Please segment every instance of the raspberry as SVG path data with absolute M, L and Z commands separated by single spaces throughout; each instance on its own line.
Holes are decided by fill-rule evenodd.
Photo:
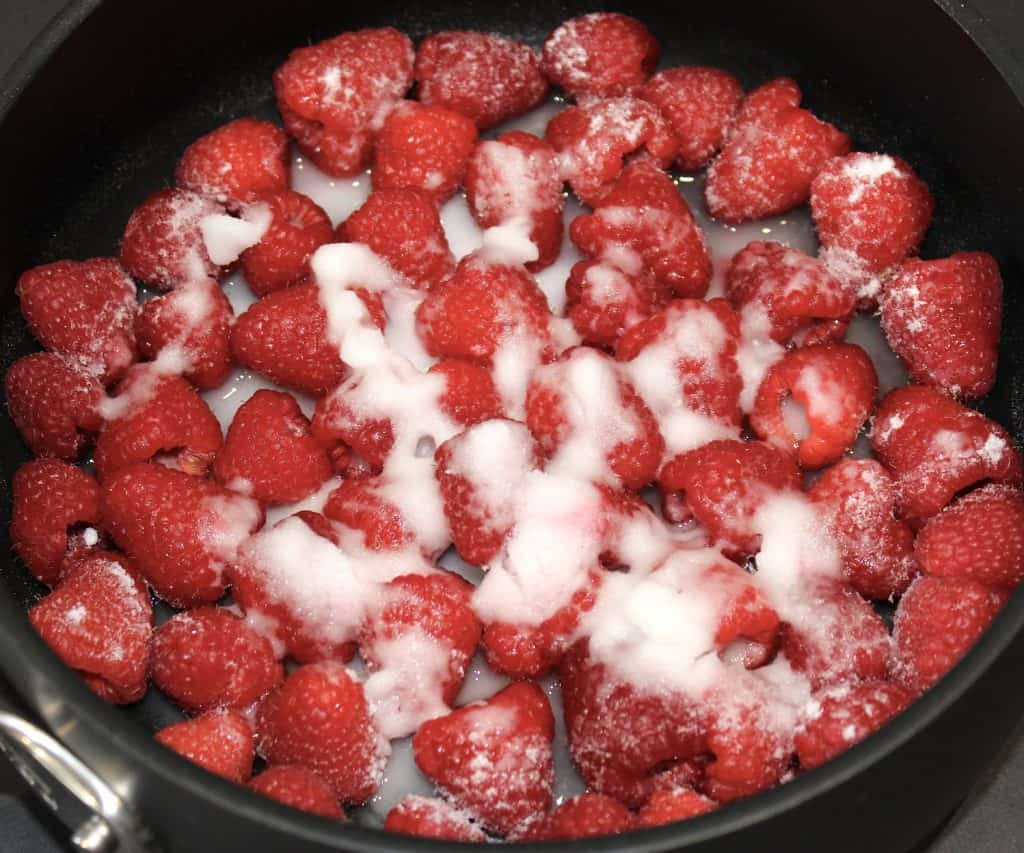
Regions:
M 383 475 L 361 479 L 346 479 L 329 496 L 323 510 L 325 516 L 353 530 L 360 532 L 364 547 L 371 551 L 397 551 L 413 545 L 417 537 L 399 507 L 384 495 L 388 481 Z
M 996 261 L 984 252 L 957 253 L 946 259 L 928 261 L 912 260 L 897 268 L 882 297 L 882 323 L 888 342 L 907 367 L 912 381 L 934 387 L 957 398 L 974 399 L 988 393 L 995 381 L 1002 310 L 1002 281 Z
M 177 166 L 175 180 L 180 188 L 198 193 L 234 207 L 255 200 L 264 193 L 283 191 L 288 187 L 288 138 L 280 128 L 269 122 L 246 117 L 228 123 L 199 138 L 186 149 Z
M 702 815 L 714 810 L 719 806 L 715 801 L 687 788 L 679 788 L 672 790 L 656 791 L 640 810 L 635 818 L 638 827 L 651 827 L 674 823 Z
M 634 18 L 614 13 L 592 13 L 565 21 L 549 35 L 543 46 L 542 70 L 549 79 L 577 100 L 586 97 L 611 97 L 636 94 L 657 65 L 660 54 L 659 45 L 645 25 Z
M 614 835 L 627 831 L 633 826 L 633 817 L 630 811 L 615 799 L 599 793 L 586 792 L 578 796 L 565 801 L 542 819 L 530 827 L 518 840 L 527 841 L 566 841 L 575 839 Z
M 332 791 L 320 777 L 312 771 L 298 765 L 278 765 L 269 767 L 249 782 L 249 788 L 255 792 L 289 806 L 316 815 L 342 821 L 346 818 Z
M 703 232 L 696 223 L 686 203 L 669 177 L 649 163 L 641 162 L 627 166 L 591 214 L 577 217 L 570 227 L 570 237 L 586 256 L 603 256 L 626 249 L 636 252 L 642 260 L 644 269 L 652 273 L 658 284 L 681 298 L 702 298 L 706 293 L 712 271 L 711 260 Z
M 471 31 L 445 31 L 429 35 L 419 46 L 415 64 L 418 97 L 423 104 L 443 107 L 460 113 L 471 119 L 481 131 L 487 129 L 534 108 L 543 100 L 549 86 L 541 72 L 538 57 L 529 45 L 491 33 Z
M 443 800 L 411 795 L 405 797 L 394 807 L 390 810 L 385 820 L 384 829 L 388 832 L 434 839 L 454 841 L 485 842 L 487 837 L 475 824 L 470 816 Z
M 209 711 L 194 719 L 164 727 L 154 735 L 158 742 L 208 771 L 239 784 L 245 783 L 251 775 L 254 756 L 252 730 L 246 718 L 234 710 L 217 709 Z
M 632 274 L 621 269 L 613 263 L 601 260 L 583 260 L 572 266 L 566 285 L 566 313 L 585 344 L 596 347 L 612 349 L 626 330 L 651 316 L 668 303 L 672 292 L 643 270 Z

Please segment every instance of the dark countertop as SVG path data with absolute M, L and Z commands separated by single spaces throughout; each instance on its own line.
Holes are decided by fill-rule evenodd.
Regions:
M 1024 850 L 1024 731 L 1022 727 L 964 804 L 941 830 L 911 853 L 1010 853 Z M 29 801 L 24 786 L 4 758 L 0 755 L 0 848 L 6 853 L 59 853 L 64 849 L 58 827 L 46 820 L 39 806 Z M 42 27 L 64 4 L 65 0 L 0 0 L 0 76 L 4 73 L 20 52 Z M 1024 4 L 1016 0 L 974 0 L 973 6 L 982 11 L 1016 5 L 1011 15 L 1001 14 L 1005 41 L 1018 56 L 1024 51 Z

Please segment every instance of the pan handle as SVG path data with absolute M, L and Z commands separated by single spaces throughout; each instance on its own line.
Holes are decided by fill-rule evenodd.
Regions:
M 84 853 L 157 853 L 158 849 L 151 835 L 131 811 L 120 796 L 82 761 L 48 733 L 18 714 L 4 699 L 0 690 L 0 748 L 32 789 L 52 812 L 71 830 L 70 843 Z

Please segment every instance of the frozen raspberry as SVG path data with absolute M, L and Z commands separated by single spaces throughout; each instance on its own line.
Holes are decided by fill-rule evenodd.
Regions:
M 100 542 L 98 534 L 100 489 L 95 480 L 81 469 L 57 460 L 38 459 L 22 465 L 13 476 L 10 536 L 15 551 L 37 579 L 52 586 L 59 580 L 65 555 L 83 547 L 90 547 Z M 85 534 L 95 538 L 90 542 L 83 538 Z
M 257 633 L 240 617 L 221 607 L 203 607 L 177 614 L 157 628 L 152 637 L 152 675 L 154 684 L 188 713 L 194 714 L 218 707 L 236 708 L 243 711 L 283 680 L 283 668 L 276 658 L 271 643 Z
M 730 74 L 720 69 L 700 66 L 685 66 L 667 69 L 652 76 L 640 90 L 639 96 L 658 107 L 671 124 L 679 142 L 680 150 L 675 162 L 682 171 L 693 171 L 704 167 L 723 144 L 727 130 L 743 98 L 743 90 L 738 80 Z
M 714 160 L 708 170 L 705 194 L 709 210 L 715 218 L 734 224 L 783 213 L 806 202 L 810 195 L 812 180 L 830 158 L 847 153 L 851 146 L 849 137 L 833 126 L 817 119 L 810 111 L 798 107 L 802 96 L 794 81 L 781 77 L 748 94 L 735 117 L 720 155 Z
M 841 554 L 846 580 L 864 597 L 875 600 L 891 600 L 904 592 L 917 572 L 917 562 L 914 557 L 914 534 L 907 523 L 894 517 L 896 494 L 894 480 L 882 465 L 873 459 L 846 459 L 826 470 L 810 490 L 809 496 L 821 511 L 823 520 L 836 542 Z
M 254 754 L 252 730 L 248 721 L 239 712 L 225 709 L 217 709 L 209 711 L 194 719 L 170 725 L 156 732 L 155 738 L 159 743 L 209 771 L 238 784 L 244 783 L 251 777 Z
M 246 117 L 228 123 L 199 138 L 184 151 L 176 170 L 176 183 L 180 188 L 211 197 L 220 202 L 233 206 L 252 201 L 264 193 L 283 191 L 288 187 L 288 138 L 280 128 L 269 122 Z
M 671 297 L 671 290 L 661 285 L 654 277 L 642 270 L 632 275 L 610 261 L 596 260 L 583 260 L 572 266 L 566 285 L 566 314 L 586 345 L 612 349 L 626 330 L 649 317 L 666 305 Z
M 753 241 L 733 257 L 726 275 L 726 288 L 729 301 L 746 316 L 752 311 L 754 318 L 764 317 L 771 338 L 781 344 L 799 344 L 841 339 L 855 307 L 854 297 L 827 269 L 819 260 L 780 243 Z
M 644 269 L 652 273 L 659 284 L 669 289 L 679 298 L 702 298 L 705 294 L 712 274 L 711 260 L 703 232 L 696 223 L 685 201 L 669 177 L 649 163 L 629 164 L 591 214 L 577 217 L 570 227 L 570 237 L 584 254 L 590 256 L 613 256 L 624 248 L 636 252 L 642 260 Z
M 985 252 L 969 252 L 931 261 L 911 260 L 898 268 L 882 295 L 882 325 L 890 346 L 906 365 L 912 381 L 934 387 L 957 398 L 974 399 L 988 393 L 995 381 L 1002 313 L 1002 281 L 996 261 Z
M 306 195 L 286 189 L 259 196 L 259 202 L 270 210 L 270 223 L 258 243 L 244 250 L 240 257 L 241 268 L 249 288 L 259 297 L 301 282 L 310 274 L 309 260 L 317 248 L 333 240 L 333 227 L 327 214 Z
M 916 252 L 931 221 L 934 201 L 926 185 L 905 161 L 888 155 L 854 152 L 827 162 L 813 181 L 810 200 L 817 233 L 822 247 L 821 258 L 835 275 L 858 296 L 863 306 L 870 307 L 875 304 L 881 289 L 880 280 L 896 265 Z
M 98 411 L 104 392 L 98 381 L 79 369 L 69 366 L 61 357 L 47 353 L 36 353 L 19 359 L 11 365 L 4 377 L 4 391 L 9 415 L 28 446 L 37 455 L 55 457 L 72 461 L 76 460 L 102 426 L 104 422 Z
M 381 784 L 384 763 L 390 751 L 389 744 L 380 737 L 372 718 L 361 685 L 341 663 L 324 662 L 299 667 L 259 705 L 256 716 L 257 750 L 271 763 L 301 765 L 317 773 L 330 787 L 337 798 L 347 803 L 357 804 L 365 802 Z
M 751 427 L 760 438 L 794 455 L 800 466 L 806 469 L 819 468 L 840 458 L 853 444 L 872 411 L 878 388 L 877 376 L 871 359 L 860 346 L 844 343 L 828 343 L 804 347 L 786 353 L 767 373 L 758 390 L 750 420 Z
M 433 197 L 425 190 L 414 188 L 376 189 L 359 208 L 337 227 L 337 240 L 361 243 L 368 246 L 418 289 L 427 290 L 452 273 L 455 267 L 455 261 L 447 241 Z
M 297 809 L 320 816 L 337 820 L 345 820 L 345 816 L 332 791 L 319 776 L 307 768 L 295 765 L 276 765 L 266 769 L 249 782 L 249 788 L 256 793 Z
M 293 397 L 285 392 L 262 389 L 258 391 L 237 410 L 212 467 L 213 477 L 224 486 L 249 495 L 264 503 L 275 504 L 296 502 L 313 493 L 330 478 L 332 471 L 328 456 L 312 436 L 309 423 Z
M 122 704 L 138 701 L 146 692 L 152 612 L 149 594 L 128 560 L 118 554 L 96 551 L 71 558 L 59 585 L 29 611 L 29 620 L 42 638 L 68 666 L 78 671 L 92 690 L 108 702 Z
M 476 142 L 477 132 L 473 121 L 461 114 L 438 106 L 428 106 L 412 101 L 402 101 L 389 115 L 376 142 L 372 172 L 373 190 L 410 188 L 425 191 L 440 203 L 456 193 L 463 181 L 469 158 Z
M 414 755 L 418 767 L 442 792 L 479 821 L 490 832 L 503 836 L 520 831 L 550 807 L 554 774 L 551 745 L 554 734 L 554 722 L 548 699 L 536 684 L 517 682 L 487 700 L 462 707 L 445 716 L 424 723 L 413 738 Z
M 160 376 L 148 365 L 139 365 L 119 385 L 119 395 L 113 399 L 111 408 L 116 414 L 100 435 L 94 457 L 97 476 L 102 481 L 129 464 L 147 461 L 167 453 L 179 469 L 200 475 L 205 473 L 221 445 L 221 432 L 219 423 L 206 403 L 188 382 L 177 376 Z
M 480 130 L 485 130 L 532 109 L 542 101 L 548 89 L 548 84 L 541 72 L 538 57 L 529 45 L 491 33 L 472 31 L 446 31 L 430 35 L 419 45 L 415 65 L 418 98 L 424 104 L 443 107 L 460 113 L 473 120 Z
M 853 684 L 840 684 L 818 692 L 801 711 L 794 740 L 801 767 L 805 770 L 813 769 L 838 755 L 880 728 L 914 700 L 913 694 L 897 684 L 885 681 L 867 681 Z
M 630 811 L 617 800 L 599 793 L 586 792 L 578 796 L 565 801 L 542 819 L 533 825 L 517 840 L 528 841 L 567 841 L 575 839 L 614 835 L 627 831 L 633 826 L 633 817 Z
M 690 789 L 678 788 L 672 790 L 656 791 L 639 811 L 636 817 L 636 826 L 641 827 L 651 827 L 674 823 L 702 815 L 714 810 L 719 806 L 716 802 Z
M 443 800 L 413 795 L 405 797 L 388 812 L 383 828 L 388 832 L 434 839 L 452 841 L 485 842 L 487 838 L 468 814 Z
M 675 457 L 665 464 L 659 475 L 659 486 L 669 505 L 679 492 L 684 506 L 727 552 L 739 555 L 756 553 L 760 537 L 753 524 L 754 515 L 769 494 L 800 489 L 800 476 L 796 464 L 787 454 L 765 443 L 733 440 L 717 440 Z
M 201 389 L 217 388 L 225 381 L 233 365 L 230 347 L 230 337 L 234 319 L 233 308 L 214 279 L 196 279 L 163 296 L 146 301 L 135 325 L 140 354 L 147 359 L 156 359 L 161 351 L 168 347 L 179 348 L 190 364 L 183 375 Z
M 921 692 L 929 688 L 948 672 L 973 645 L 1000 611 L 1009 596 L 1006 591 L 983 586 L 969 579 L 925 576 L 918 577 L 900 601 L 894 620 L 895 663 L 894 676 L 897 681 L 912 691 Z
M 413 81 L 414 48 L 409 38 L 394 28 L 353 30 L 313 45 L 295 49 L 274 74 L 274 91 L 285 128 L 296 141 L 301 152 L 329 175 L 344 176 L 356 173 L 369 162 L 375 137 L 391 109 L 407 92 Z
M 511 131 L 494 140 L 482 140 L 475 148 L 467 169 L 465 185 L 468 204 L 476 222 L 483 229 L 524 222 L 529 224 L 529 238 L 537 249 L 537 259 L 525 264 L 530 272 L 537 272 L 551 265 L 559 255 L 563 233 L 562 211 L 564 206 L 563 184 L 554 150 L 546 141 L 524 131 Z
M 568 108 L 557 114 L 548 124 L 545 138 L 559 155 L 561 174 L 581 202 L 592 207 L 604 201 L 627 162 L 641 161 L 656 169 L 667 168 L 677 155 L 678 144 L 670 125 L 654 105 L 636 98 L 622 97 L 589 102 Z
M 656 66 L 660 55 L 659 45 L 645 25 L 634 18 L 614 13 L 592 13 L 565 21 L 549 35 L 543 46 L 542 69 L 547 77 L 574 98 L 595 97 L 611 97 L 636 94 Z
M 101 503 L 103 525 L 117 543 L 132 559 L 159 596 L 174 606 L 184 607 L 213 602 L 223 596 L 226 586 L 224 567 L 234 561 L 239 545 L 262 525 L 263 514 L 258 502 L 223 489 L 211 482 L 154 463 L 138 463 L 122 468 L 104 481 Z
M 167 188 L 152 195 L 135 210 L 127 223 L 121 244 L 120 261 L 130 275 L 148 286 L 166 291 L 199 277 L 216 277 L 220 269 L 210 260 L 200 228 L 203 217 L 224 213 L 224 208 L 213 200 L 183 189 Z
M 1021 457 L 1011 438 L 1002 427 L 977 412 L 964 407 L 934 390 L 915 386 L 908 386 L 891 391 L 880 403 L 875 416 L 871 445 L 881 461 L 893 475 L 897 486 L 897 513 L 916 526 L 938 512 L 957 494 L 978 483 L 986 481 L 1019 485 L 1022 479 Z
M 960 498 L 929 520 L 919 532 L 915 545 L 915 553 L 923 571 L 932 576 L 970 579 L 989 586 L 1014 587 L 1024 578 L 1024 495 L 1017 488 L 989 483 Z

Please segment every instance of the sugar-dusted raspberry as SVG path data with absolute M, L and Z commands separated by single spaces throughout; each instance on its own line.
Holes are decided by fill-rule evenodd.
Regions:
M 375 146 L 372 182 L 373 190 L 410 188 L 425 191 L 440 203 L 452 195 L 462 186 L 469 158 L 476 142 L 477 132 L 473 121 L 460 113 L 438 106 L 428 106 L 412 101 L 403 101 L 390 113 L 381 130 Z
M 244 784 L 251 776 L 254 754 L 252 729 L 246 718 L 240 712 L 224 709 L 214 709 L 193 719 L 167 726 L 156 732 L 155 739 L 163 745 L 203 768 L 238 784 Z
M 466 812 L 441 799 L 430 798 L 409 794 L 390 810 L 385 820 L 384 828 L 387 832 L 433 839 L 452 841 L 486 842 L 486 836 Z
M 43 639 L 68 666 L 78 671 L 92 690 L 108 702 L 121 704 L 139 701 L 146 691 L 152 611 L 149 595 L 144 584 L 129 561 L 120 555 L 109 552 L 95 551 L 71 557 L 58 587 L 29 610 L 29 620 Z
M 643 23 L 625 15 L 613 13 L 592 13 L 565 21 L 549 35 L 543 46 L 542 69 L 549 79 L 574 98 L 593 97 L 611 97 L 636 94 L 656 66 L 660 55 L 660 48 L 654 37 Z
M 671 296 L 671 290 L 661 284 L 646 271 L 627 272 L 611 261 L 594 259 L 580 261 L 573 266 L 566 284 L 566 314 L 586 345 L 611 349 L 626 330 L 649 317 L 666 305 Z
M 338 176 L 354 174 L 368 164 L 374 140 L 390 110 L 407 92 L 413 81 L 414 47 L 406 35 L 393 28 L 381 28 L 347 32 L 313 45 L 297 48 L 274 74 L 274 92 L 286 130 L 296 141 L 301 152 L 328 174 Z
M 223 569 L 235 560 L 239 545 L 263 524 L 263 513 L 258 502 L 221 488 L 212 482 L 153 463 L 136 463 L 120 469 L 104 481 L 101 502 L 101 516 L 104 527 L 118 544 L 133 560 L 158 595 L 172 605 L 182 607 L 214 602 L 223 595 L 227 584 Z
M 704 791 L 714 800 L 723 803 L 753 795 L 776 785 L 788 768 L 793 750 L 792 739 L 792 724 L 781 724 L 773 716 L 771 703 L 727 698 L 720 704 L 712 703 L 708 711 L 707 747 L 714 759 L 707 765 Z
M 633 827 L 633 816 L 625 806 L 614 798 L 594 792 L 586 792 L 571 799 L 565 800 L 551 812 L 533 825 L 516 840 L 526 841 L 567 841 L 575 839 L 614 835 L 627 831 Z
M 461 30 L 434 33 L 422 41 L 418 49 L 415 65 L 418 98 L 425 104 L 444 107 L 471 118 L 480 130 L 484 130 L 530 110 L 541 102 L 548 90 L 548 84 L 541 72 L 538 57 L 529 45 L 491 33 Z
M 713 800 L 691 789 L 681 787 L 669 790 L 656 791 L 639 811 L 636 817 L 636 824 L 640 827 L 651 827 L 678 822 L 705 814 L 717 808 L 718 804 Z
M 890 346 L 906 365 L 913 381 L 934 387 L 956 398 L 973 399 L 988 393 L 995 381 L 1002 313 L 1002 280 L 996 261 L 985 252 L 967 252 L 932 261 L 911 260 L 899 267 L 887 284 L 882 299 L 882 325 Z
M 669 123 L 653 104 L 631 97 L 604 99 L 566 108 L 548 123 L 545 138 L 559 155 L 561 174 L 582 203 L 593 206 L 603 202 L 628 161 L 643 161 L 656 168 L 667 168 L 677 155 L 678 143 Z
M 320 816 L 344 821 L 346 818 L 333 793 L 324 781 L 310 769 L 297 765 L 276 765 L 267 768 L 250 781 L 248 787 L 256 793 L 297 809 Z
M 288 139 L 285 133 L 273 123 L 246 117 L 232 121 L 200 137 L 185 150 L 176 168 L 176 183 L 180 188 L 211 197 L 232 207 L 255 200 L 261 194 L 286 190 L 288 185 Z
M 733 121 L 720 154 L 709 167 L 705 191 L 708 208 L 714 217 L 733 224 L 783 213 L 805 202 L 810 196 L 812 180 L 830 158 L 850 151 L 851 143 L 847 135 L 798 106 L 802 97 L 799 89 L 791 79 L 781 78 L 770 82 L 748 94 Z
M 743 90 L 738 80 L 727 72 L 716 68 L 700 66 L 685 66 L 666 69 L 653 75 L 640 90 L 639 96 L 658 107 L 671 124 L 679 142 L 680 149 L 676 161 L 677 167 L 687 172 L 703 168 L 723 144 L 727 130 L 743 98 Z
M 240 257 L 241 268 L 248 286 L 259 297 L 301 282 L 310 274 L 309 260 L 318 247 L 332 241 L 333 227 L 327 214 L 311 199 L 303 194 L 286 189 L 260 195 L 259 204 L 266 205 L 270 212 L 270 222 L 259 242 L 244 250 Z
M 659 284 L 669 289 L 676 297 L 699 298 L 705 295 L 711 276 L 711 260 L 704 235 L 675 185 L 667 175 L 647 161 L 627 166 L 598 204 L 593 214 L 578 216 L 570 227 L 570 237 L 585 255 L 617 257 L 625 249 L 638 253 L 644 269 L 652 273 Z
M 99 410 L 104 390 L 97 380 L 77 367 L 72 367 L 59 356 L 48 353 L 36 353 L 17 360 L 8 369 L 4 378 L 4 392 L 10 417 L 30 449 L 38 455 L 75 461 L 104 425 Z

